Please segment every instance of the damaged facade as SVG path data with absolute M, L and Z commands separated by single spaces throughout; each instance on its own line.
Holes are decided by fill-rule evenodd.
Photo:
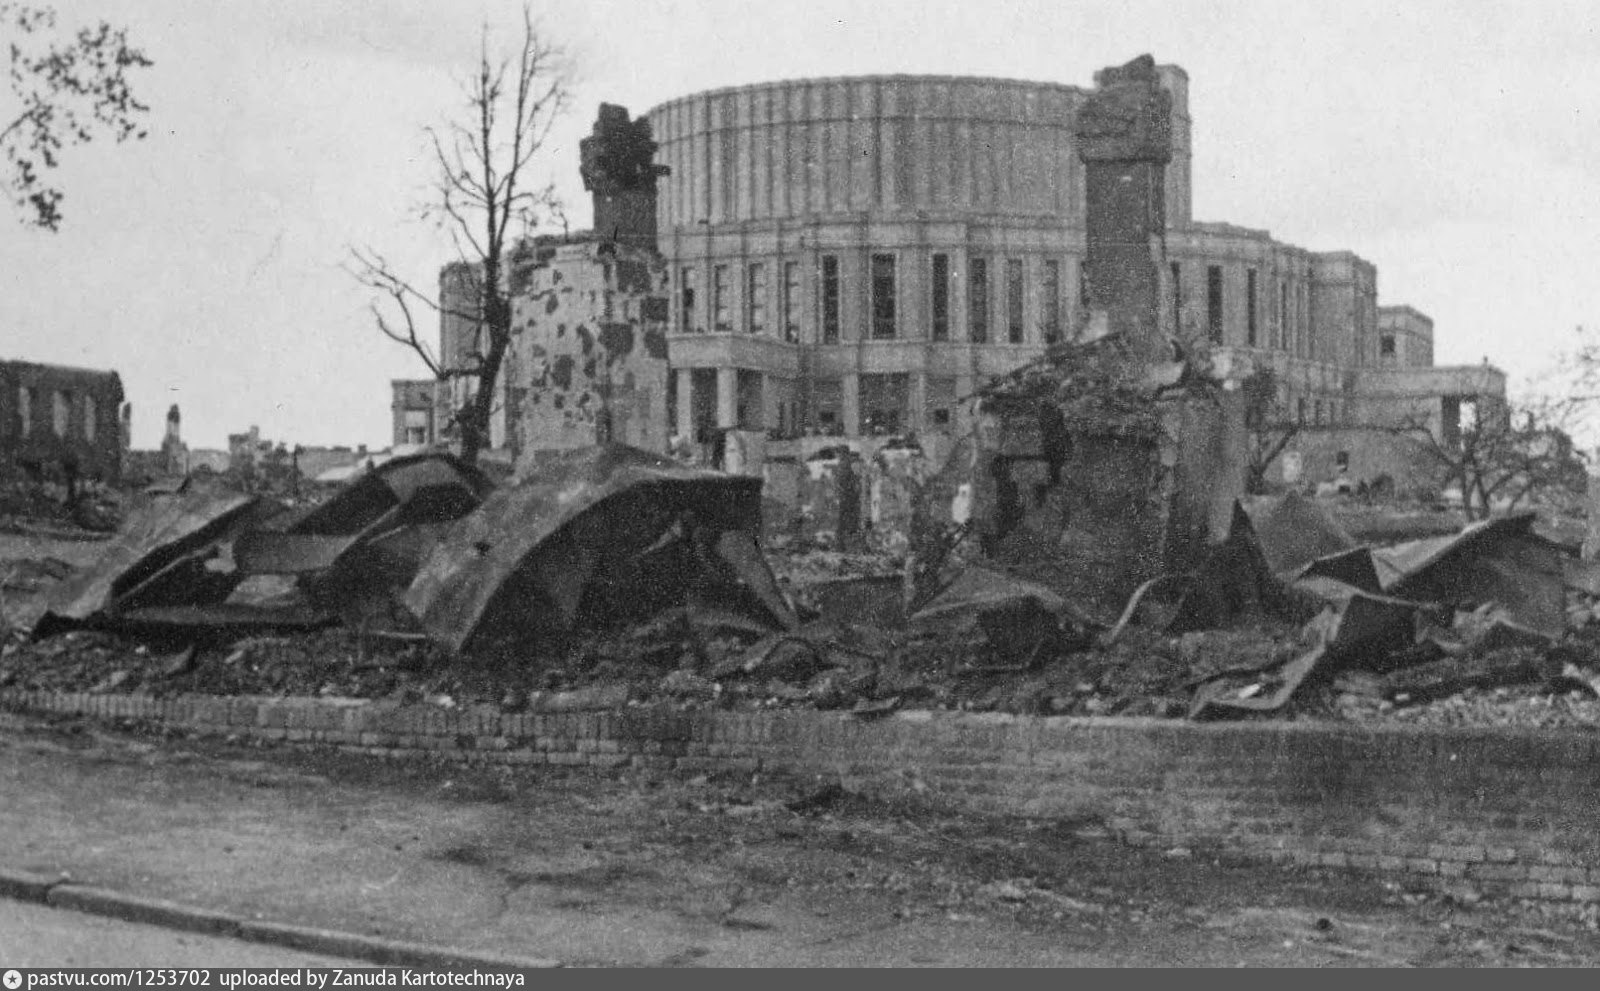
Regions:
M 62 482 L 85 480 L 114 483 L 121 479 L 128 441 L 130 409 L 124 405 L 123 387 L 117 373 L 16 361 L 0 361 L 0 474 L 22 473 Z
M 1125 187 L 1093 187 L 1078 123 L 1095 90 L 1054 84 L 964 78 L 891 76 L 789 81 L 713 91 L 670 101 L 649 112 L 667 175 L 659 207 L 661 246 L 673 279 L 672 359 L 678 431 L 738 426 L 780 438 L 817 434 L 860 438 L 913 432 L 929 448 L 970 428 L 957 398 L 1091 324 L 1096 292 L 1122 280 L 1129 258 L 1094 269 L 1088 242 L 1096 193 L 1107 204 Z M 1495 369 L 1433 369 L 1432 322 L 1409 307 L 1378 307 L 1375 267 L 1348 252 L 1314 252 L 1276 241 L 1264 232 L 1191 220 L 1191 129 L 1187 73 L 1171 65 L 1152 67 L 1170 103 L 1160 195 L 1165 258 L 1150 274 L 1164 303 L 1160 317 L 1171 336 L 1198 336 L 1234 354 L 1237 368 L 1277 369 L 1282 405 L 1306 425 L 1296 442 L 1307 478 L 1331 477 L 1336 450 L 1350 450 L 1348 473 L 1368 477 L 1405 467 L 1387 433 L 1358 429 L 1415 407 L 1441 427 L 1455 398 L 1504 395 L 1504 376 Z M 738 401 L 747 390 L 761 402 Z
M 919 449 L 935 470 L 976 427 L 971 399 L 990 381 L 1044 356 L 1053 344 L 1139 328 L 1153 340 L 1192 340 L 1207 349 L 1216 375 L 1237 385 L 1270 371 L 1269 421 L 1296 433 L 1269 469 L 1269 480 L 1294 485 L 1387 478 L 1401 488 L 1424 488 L 1437 480 L 1395 426 L 1418 422 L 1446 440 L 1474 403 L 1504 401 L 1505 375 L 1492 367 L 1435 368 L 1432 321 L 1409 306 L 1378 306 L 1376 268 L 1349 252 L 1311 252 L 1247 228 L 1192 220 L 1188 74 L 1147 58 L 1096 75 L 1096 88 L 959 77 L 869 77 L 760 84 L 670 100 L 639 120 L 606 105 L 584 149 L 584 180 L 596 199 L 596 232 L 534 239 L 518 247 L 511 269 L 518 325 L 490 425 L 491 452 L 511 461 L 609 440 L 665 451 L 674 438 L 701 461 L 764 477 L 784 519 L 814 526 L 812 483 L 836 473 L 840 445 L 851 447 L 871 477 L 862 488 L 862 516 L 883 524 L 882 494 L 895 487 L 876 456 L 881 447 Z M 1189 423 L 1190 470 L 1204 476 L 1189 528 L 1222 537 L 1228 502 L 1243 489 L 1242 416 L 1232 414 L 1203 431 Z M 473 380 L 459 376 L 450 383 L 395 383 L 396 437 L 443 439 Z M 477 332 L 473 320 L 442 316 L 440 349 L 447 371 L 470 367 Z M 441 273 L 441 300 L 448 312 L 471 296 L 471 270 L 451 265 Z M 1136 135 L 1125 130 L 1130 112 L 1160 124 Z
M 594 198 L 596 230 L 526 239 L 510 251 L 507 269 L 512 311 L 512 336 L 496 386 L 498 395 L 490 414 L 488 454 L 522 465 L 545 455 L 612 442 L 665 452 L 669 436 L 667 352 L 668 292 L 662 261 L 655 249 L 655 183 L 660 170 L 650 163 L 654 148 L 646 121 L 631 121 L 623 108 L 603 104 L 592 136 L 582 142 L 583 176 Z M 440 272 L 442 366 L 448 381 L 398 381 L 393 383 L 396 441 L 435 442 L 452 434 L 452 411 L 462 409 L 478 380 L 455 374 L 474 366 L 480 333 L 476 322 L 458 315 L 476 308 L 477 294 L 472 266 L 457 262 Z

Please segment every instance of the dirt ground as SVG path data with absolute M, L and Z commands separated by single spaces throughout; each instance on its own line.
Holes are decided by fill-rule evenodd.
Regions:
M 823 783 L 776 776 L 663 777 L 653 774 L 466 767 L 423 760 L 383 761 L 321 750 L 259 749 L 206 741 L 109 732 L 86 722 L 0 719 L 0 863 L 245 914 L 500 952 L 551 956 L 577 965 L 819 965 L 1562 966 L 1600 963 L 1593 912 L 1482 901 L 1468 890 L 1428 897 L 1370 877 L 1246 864 L 1193 849 L 1139 850 L 1113 843 L 1096 823 L 957 815 L 936 808 L 871 800 Z

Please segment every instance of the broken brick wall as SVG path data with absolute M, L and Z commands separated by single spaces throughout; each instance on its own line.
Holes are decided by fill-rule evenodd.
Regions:
M 121 418 L 124 393 L 118 373 L 12 361 L 0 361 L 0 476 L 32 475 L 63 483 L 69 476 L 113 484 L 120 481 L 125 450 Z
M 973 512 L 980 544 L 987 555 L 1017 574 L 1035 580 L 1080 603 L 1097 605 L 1107 611 L 1118 609 L 1139 584 L 1161 573 L 1170 494 L 1169 471 L 1159 437 L 1136 433 L 1075 431 L 1064 445 L 1048 439 L 1037 416 L 1015 413 L 983 416 L 977 467 L 971 473 L 974 489 Z
M 520 464 L 537 460 L 540 454 L 581 448 L 608 441 L 659 452 L 669 449 L 666 269 L 653 251 L 597 240 L 552 244 L 535 242 L 519 253 L 512 272 L 513 306 L 512 342 L 504 371 L 509 442 Z
M 1163 570 L 1176 573 L 1195 571 L 1205 559 L 1211 546 L 1226 539 L 1230 528 L 1234 503 L 1245 494 L 1249 437 L 1245 427 L 1245 401 L 1242 388 L 1224 389 L 1173 406 L 1164 433 L 1172 439 L 1166 457 L 1172 472 L 1169 513 L 1162 551 Z
M 957 488 L 970 480 L 970 467 L 953 454 L 942 466 L 922 449 L 852 439 L 846 446 L 852 451 L 853 482 L 846 479 L 841 456 L 833 449 L 824 449 L 803 460 L 787 458 L 770 462 L 763 476 L 767 479 L 766 498 L 772 502 L 767 532 L 807 540 L 840 541 L 840 525 L 848 525 L 851 513 L 841 513 L 846 501 L 853 498 L 860 539 L 873 549 L 900 552 L 906 549 L 917 504 L 925 503 L 928 511 L 942 521 L 949 520 Z
M 1531 733 L 1517 730 L 1267 723 L 1197 724 L 1131 719 L 1050 718 L 947 712 L 909 712 L 870 722 L 830 711 L 738 712 L 643 707 L 579 713 L 504 713 L 492 706 L 454 708 L 381 702 L 359 705 L 308 698 L 153 697 L 2 689 L 0 704 L 15 710 L 69 713 L 392 756 L 422 753 L 463 762 L 643 769 L 684 774 L 777 771 L 847 780 L 870 794 L 932 801 L 976 812 L 1089 822 L 1127 843 L 1229 851 L 1264 861 L 1371 873 L 1423 887 L 1466 884 L 1494 896 L 1600 903 L 1600 836 L 1592 826 L 1600 812 L 1600 737 L 1579 733 Z

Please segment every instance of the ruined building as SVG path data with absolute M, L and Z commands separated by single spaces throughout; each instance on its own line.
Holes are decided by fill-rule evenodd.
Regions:
M 25 476 L 65 483 L 88 480 L 110 483 L 120 481 L 127 446 L 128 414 L 118 373 L 15 361 L 0 361 L 0 477 Z
M 1463 398 L 1504 393 L 1504 376 L 1490 368 L 1432 368 L 1432 322 L 1409 307 L 1378 307 L 1376 268 L 1349 252 L 1314 252 L 1274 240 L 1265 232 L 1191 219 L 1191 141 L 1187 73 L 1171 65 L 1152 67 L 1170 102 L 1167 133 L 1143 136 L 1165 148 L 1158 189 L 1149 165 L 1131 175 L 1110 169 L 1097 185 L 1095 162 L 1083 162 L 1078 120 L 1093 91 L 1057 84 L 966 78 L 889 76 L 779 82 L 707 92 L 670 101 L 649 113 L 667 175 L 659 204 L 660 245 L 673 279 L 672 359 L 678 429 L 735 425 L 783 437 L 806 433 L 857 436 L 914 431 L 922 439 L 963 430 L 957 398 L 1090 324 L 1094 298 L 1142 279 L 1166 302 L 1160 314 L 1164 334 L 1203 337 L 1246 364 L 1274 368 L 1281 388 L 1279 405 L 1308 426 L 1301 440 L 1310 461 L 1349 439 L 1320 436 L 1366 423 L 1398 406 L 1425 406 L 1437 423 Z M 1155 270 L 1146 238 L 1129 241 L 1091 270 L 1085 241 L 1094 209 L 1118 212 L 1129 197 L 1146 195 L 1165 234 L 1163 265 Z M 1394 469 L 1373 450 L 1371 465 L 1351 464 L 1352 472 Z M 1121 329 L 1127 314 L 1111 309 L 1111 329 Z
M 1262 230 L 1192 220 L 1189 79 L 1182 68 L 1145 61 L 1158 86 L 1162 115 L 1161 133 L 1119 136 L 1116 113 L 1097 117 L 1090 98 L 1115 90 L 1129 66 L 1099 74 L 1098 88 L 981 78 L 888 76 L 784 81 L 710 91 L 668 101 L 634 122 L 620 108 L 604 107 L 583 155 L 584 178 L 597 203 L 594 233 L 532 241 L 519 252 L 519 336 L 490 439 L 502 449 L 562 448 L 604 436 L 659 448 L 668 433 L 698 439 L 735 432 L 754 454 L 744 463 L 802 459 L 845 438 L 868 454 L 895 436 L 913 435 L 935 461 L 971 430 L 969 398 L 984 381 L 1040 356 L 1054 342 L 1138 326 L 1153 336 L 1206 340 L 1232 378 L 1273 371 L 1272 417 L 1304 424 L 1283 462 L 1305 480 L 1399 474 L 1412 467 L 1383 426 L 1418 415 L 1445 436 L 1462 405 L 1504 394 L 1504 375 L 1492 367 L 1434 368 L 1432 321 L 1409 306 L 1378 306 L 1376 268 L 1348 251 L 1318 252 L 1279 242 Z M 454 396 L 445 395 L 424 423 L 423 403 L 406 400 L 406 437 L 397 411 L 396 441 L 437 436 Z M 1113 223 L 1132 208 L 1149 234 L 1088 251 L 1097 210 Z M 470 360 L 475 327 L 447 317 L 441 329 L 447 367 Z M 1119 168 L 1123 138 L 1159 147 L 1159 157 L 1131 171 Z M 465 272 L 446 268 L 440 296 L 457 301 Z
M 595 231 L 527 239 L 511 251 L 506 269 L 512 309 L 512 338 L 496 387 L 489 432 L 490 450 L 522 463 L 548 453 L 613 441 L 659 451 L 666 450 L 670 429 L 667 359 L 668 291 L 665 268 L 655 248 L 656 182 L 663 170 L 652 161 L 656 149 L 647 122 L 632 120 L 621 107 L 602 105 L 592 136 L 581 143 L 583 180 L 594 198 Z M 457 376 L 445 382 L 399 380 L 392 384 L 396 443 L 429 443 L 449 436 L 451 412 L 463 407 L 475 379 Z M 440 272 L 441 356 L 445 369 L 470 369 L 481 346 L 476 322 L 458 316 L 477 307 L 474 268 L 456 263 Z

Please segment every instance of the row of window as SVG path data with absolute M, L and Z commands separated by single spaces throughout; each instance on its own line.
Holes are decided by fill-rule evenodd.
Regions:
M 1293 349 L 1297 355 L 1304 350 L 1302 337 L 1296 333 L 1297 308 L 1304 305 L 1305 300 L 1303 287 L 1296 292 L 1295 308 L 1291 308 L 1288 282 L 1280 280 L 1278 284 L 1276 335 L 1267 345 L 1281 349 Z M 1206 272 L 1206 303 L 1207 335 L 1211 342 L 1220 344 L 1225 342 L 1225 283 L 1223 266 L 1209 265 Z M 1257 269 L 1249 267 L 1246 271 L 1245 306 L 1245 344 L 1252 347 L 1261 346 L 1260 289 Z M 1183 327 L 1183 271 L 1180 263 L 1174 261 L 1171 265 L 1171 280 L 1173 321 L 1175 326 Z
M 845 419 L 843 379 L 820 376 L 808 381 L 805 398 L 784 389 L 772 407 L 776 422 L 764 414 L 766 376 L 755 370 L 738 369 L 734 397 L 733 422 L 742 430 L 766 430 L 773 439 L 787 439 L 805 435 L 838 436 L 844 433 Z M 863 435 L 893 435 L 916 429 L 944 430 L 951 426 L 956 385 L 955 378 L 931 376 L 926 381 L 927 397 L 920 422 L 914 411 L 911 373 L 864 373 L 857 376 L 857 415 Z M 689 418 L 691 434 L 703 438 L 714 433 L 718 415 L 713 398 L 716 392 L 716 369 L 691 369 L 690 373 L 695 399 Z M 668 393 L 669 421 L 677 424 L 678 394 L 676 388 Z
M 74 395 L 71 391 L 55 390 L 51 394 L 51 428 L 56 437 L 66 438 L 70 432 L 72 407 L 74 403 Z M 16 393 L 20 434 L 23 438 L 33 434 L 35 428 L 34 415 L 34 392 L 29 386 L 19 386 Z M 93 395 L 83 394 L 81 400 L 83 413 L 82 426 L 84 439 L 92 442 L 97 438 L 98 420 L 98 408 Z
M 801 340 L 802 264 L 795 260 L 780 263 L 781 280 L 775 327 L 769 314 L 769 262 L 750 262 L 743 266 L 743 312 L 736 321 L 733 298 L 734 264 L 711 265 L 710 315 L 712 332 L 729 333 L 739 330 L 756 336 L 778 331 L 791 344 Z M 1026 344 L 1027 267 L 1022 259 L 1007 259 L 999 273 L 992 272 L 989 258 L 972 257 L 967 266 L 967 341 Z M 1308 337 L 1300 332 L 1309 298 L 1303 285 L 1293 291 L 1287 280 L 1278 281 L 1276 321 L 1271 341 L 1263 341 L 1259 270 L 1250 267 L 1245 274 L 1245 345 L 1282 348 L 1304 357 L 1311 357 Z M 870 340 L 893 340 L 903 336 L 899 310 L 899 260 L 894 253 L 873 253 L 869 258 L 867 334 Z M 818 342 L 836 344 L 842 340 L 843 279 L 838 255 L 821 255 L 817 271 Z M 952 341 L 951 255 L 937 252 L 930 257 L 929 340 Z M 1037 339 L 1049 344 L 1063 339 L 1062 262 L 1049 258 L 1042 263 Z M 1206 332 L 1213 343 L 1225 343 L 1226 285 L 1222 265 L 1206 266 Z M 696 267 L 683 265 L 679 270 L 680 333 L 703 333 Z M 1173 325 L 1183 327 L 1184 274 L 1182 263 L 1171 262 Z M 1088 278 L 1080 265 L 1080 306 L 1088 303 Z M 1000 328 L 992 326 L 996 295 L 1003 301 Z M 1393 355 L 1392 337 L 1380 341 L 1381 356 Z M 993 284 L 996 273 L 1000 279 L 999 293 Z
M 870 255 L 868 274 L 869 301 L 867 330 L 871 340 L 895 340 L 902 335 L 899 307 L 899 258 L 890 252 Z M 838 255 L 822 255 L 818 265 L 818 340 L 825 345 L 841 342 L 843 283 Z M 967 271 L 968 341 L 988 344 L 991 336 L 991 275 L 989 258 L 970 258 Z M 1025 301 L 1027 294 L 1026 266 L 1021 259 L 1008 259 L 1003 268 L 1003 341 L 1018 345 L 1026 342 Z M 951 341 L 951 255 L 936 252 L 930 258 L 929 340 Z M 744 311 L 739 329 L 754 336 L 773 332 L 768 313 L 768 262 L 750 262 L 744 266 Z M 1044 260 L 1040 292 L 1039 339 L 1052 344 L 1062 339 L 1063 321 L 1061 261 Z M 800 341 L 802 276 L 801 262 L 782 262 L 777 324 L 785 341 Z M 709 314 L 712 332 L 731 333 L 736 329 L 731 293 L 734 265 L 711 265 Z M 697 268 L 683 265 L 678 272 L 680 318 L 677 329 L 684 333 L 703 333 Z M 1080 286 L 1088 285 L 1080 272 Z

